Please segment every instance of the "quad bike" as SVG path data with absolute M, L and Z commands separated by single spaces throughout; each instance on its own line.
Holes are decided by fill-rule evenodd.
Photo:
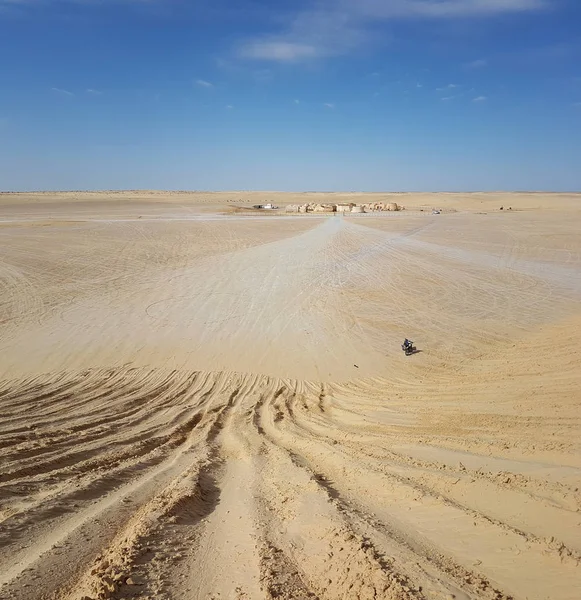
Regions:
M 413 342 L 406 340 L 407 341 L 403 343 L 401 347 L 407 357 L 413 354 L 417 351 L 416 347 L 413 344 Z

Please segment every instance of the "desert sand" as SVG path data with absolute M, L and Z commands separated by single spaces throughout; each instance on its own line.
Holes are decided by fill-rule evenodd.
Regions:
M 159 599 L 163 600 L 338 599 L 579 600 L 581 586 L 581 194 L 366 194 L 190 193 L 146 192 L 0 194 L 0 598 L 13 600 Z M 255 214 L 242 208 L 269 200 L 281 206 L 299 202 L 397 201 L 403 212 L 348 216 Z M 407 335 L 420 351 L 406 358 L 399 347 Z

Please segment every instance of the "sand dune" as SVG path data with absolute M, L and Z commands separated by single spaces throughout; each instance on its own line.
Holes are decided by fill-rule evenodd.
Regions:
M 438 216 L 416 212 L 360 217 L 226 217 L 155 197 L 156 204 L 6 205 L 0 219 L 0 598 L 77 600 L 124 599 L 384 598 L 389 599 L 578 599 L 581 586 L 580 448 L 581 318 L 581 213 L 558 206 L 546 211 L 478 214 L 478 208 Z M 404 336 L 413 338 L 421 352 L 406 359 L 398 348 Z

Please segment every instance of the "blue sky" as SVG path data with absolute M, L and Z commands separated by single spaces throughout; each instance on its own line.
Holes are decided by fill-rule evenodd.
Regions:
M 581 3 L 577 0 L 303 0 L 272 2 L 263 0 L 0 0 L 0 190 L 64 189 L 267 189 L 290 190 L 480 190 L 508 189 L 581 190 Z

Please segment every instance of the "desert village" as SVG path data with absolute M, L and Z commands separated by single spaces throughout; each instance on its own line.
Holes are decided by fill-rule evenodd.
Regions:
M 330 203 L 322 204 L 318 203 L 296 204 L 287 205 L 285 209 L 287 213 L 363 213 L 383 211 L 397 211 L 404 210 L 404 207 L 400 206 L 396 203 L 373 202 L 375 203 L 365 203 L 361 204 L 351 203 Z

